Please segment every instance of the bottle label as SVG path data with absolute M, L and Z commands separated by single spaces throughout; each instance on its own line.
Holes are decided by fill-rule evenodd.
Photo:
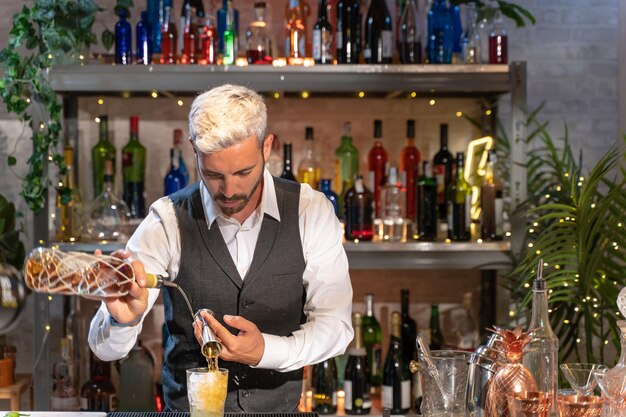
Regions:
M 335 391 L 333 391 L 332 396 L 332 403 L 333 407 L 336 407 L 337 405 L 337 392 Z
M 109 410 L 107 411 L 116 411 L 117 409 L 118 404 L 117 401 L 117 395 L 115 394 L 109 394 Z
M 368 182 L 370 190 L 376 190 L 376 186 L 375 171 L 368 171 Z
M 321 44 L 320 42 L 321 50 L 321 57 L 324 63 L 331 63 L 333 58 L 333 54 L 331 49 L 332 47 L 332 36 L 330 31 L 325 30 L 321 34 Z
M 346 410 L 352 410 L 353 399 L 352 396 L 353 396 L 352 389 L 352 381 L 348 380 L 344 380 L 345 403 L 344 407 L 345 409 Z
M 313 31 L 313 40 L 312 45 L 313 51 L 313 58 L 317 61 L 321 60 L 322 56 L 322 35 L 321 30 L 317 29 Z
M 133 163 L 133 153 L 131 152 L 123 152 L 122 155 L 122 165 L 124 168 L 131 167 L 132 167 Z
M 409 409 L 411 405 L 411 382 L 410 380 L 406 380 L 401 382 L 401 408 L 404 409 Z
M 336 38 L 336 46 L 338 49 L 342 49 L 343 47 L 343 40 L 341 23 L 339 21 L 337 25 Z
M 80 410 L 83 411 L 89 411 L 89 408 L 88 399 L 84 397 L 81 397 L 80 400 Z
M 364 48 L 363 53 L 364 58 L 367 59 L 371 59 L 371 57 L 372 53 L 371 48 Z
M 382 388 L 381 398 L 382 406 L 383 408 L 387 408 L 389 409 L 393 408 L 393 387 L 391 386 L 383 385 Z
M 382 31 L 382 57 L 385 58 L 391 58 L 393 53 L 392 31 L 388 31 L 384 30 L 386 31 Z
M 441 205 L 445 203 L 445 166 L 441 164 L 438 164 L 433 166 L 433 173 L 435 177 L 437 186 L 437 203 Z
M 495 228 L 496 236 L 503 236 L 504 231 L 503 218 L 504 202 L 502 198 L 495 198 Z
M 364 193 L 364 186 L 363 188 L 362 180 L 357 180 L 355 183 L 354 188 L 355 186 L 355 191 L 360 194 Z
M 406 187 L 407 185 L 407 172 L 405 171 L 401 171 L 400 174 L 400 179 L 399 177 L 401 184 L 402 187 Z
M 465 225 L 468 229 L 471 222 L 471 205 L 472 207 L 471 200 L 471 193 L 470 195 L 466 195 L 465 200 Z

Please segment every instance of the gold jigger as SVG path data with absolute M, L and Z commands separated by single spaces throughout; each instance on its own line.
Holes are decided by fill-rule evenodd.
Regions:
M 549 417 L 553 399 L 551 395 L 546 392 L 537 392 L 529 391 L 510 394 L 508 397 L 509 411 L 511 417 Z
M 557 408 L 559 417 L 598 417 L 602 415 L 604 404 L 604 399 L 597 396 L 566 395 L 557 397 Z

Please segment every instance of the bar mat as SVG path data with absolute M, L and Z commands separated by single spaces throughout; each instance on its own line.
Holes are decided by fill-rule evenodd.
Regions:
M 250 412 L 234 413 L 226 412 L 223 417 L 318 417 L 318 414 L 314 412 L 297 413 L 279 412 Z M 155 412 L 109 412 L 106 417 L 189 417 L 189 412 L 161 412 L 163 413 Z

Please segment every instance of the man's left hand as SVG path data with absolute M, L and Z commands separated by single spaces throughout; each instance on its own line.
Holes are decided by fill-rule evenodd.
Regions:
M 264 339 L 260 331 L 254 323 L 240 316 L 224 315 L 223 319 L 226 324 L 238 330 L 238 334 L 234 335 L 226 328 L 214 317 L 206 312 L 202 312 L 203 317 L 223 346 L 219 357 L 226 361 L 233 361 L 253 366 L 258 365 L 264 353 Z M 197 339 L 201 341 L 200 330 L 194 321 L 194 331 Z

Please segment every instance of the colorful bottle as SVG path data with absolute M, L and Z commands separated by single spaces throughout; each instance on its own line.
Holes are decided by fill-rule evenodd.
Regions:
M 69 339 L 65 337 L 61 339 L 61 360 L 55 364 L 53 371 L 53 376 L 54 382 L 50 405 L 52 411 L 76 411 L 80 410 L 80 400 L 78 388 L 78 363 L 73 362 L 73 356 L 72 347 Z
M 114 177 L 115 175 L 115 170 L 116 150 L 114 145 L 108 140 L 108 118 L 105 114 L 98 117 L 99 123 L 99 140 L 92 150 L 92 159 L 94 188 L 94 197 L 103 192 L 104 170 L 104 165 L 106 160 L 113 160 Z
M 411 405 L 411 380 L 408 365 L 404 359 L 401 337 L 401 316 L 399 312 L 394 311 L 391 316 L 391 332 L 390 343 L 384 366 L 381 401 L 382 407 L 390 410 L 392 414 L 407 414 Z
M 443 222 L 447 222 L 447 216 L 448 200 L 447 191 L 452 180 L 453 160 L 452 154 L 448 150 L 448 124 L 440 124 L 440 149 L 434 157 L 433 160 L 433 174 L 436 180 L 437 190 L 438 218 Z
M 232 4 L 232 0 L 228 0 L 227 3 L 226 28 L 223 33 L 223 45 L 224 43 L 223 62 L 224 65 L 234 65 L 236 61 L 238 50 L 238 32 L 234 24 L 234 12 Z
M 370 383 L 370 374 L 367 359 L 367 352 L 364 346 L 363 337 L 363 315 L 357 312 L 352 314 L 352 320 L 354 331 L 354 338 L 352 343 L 348 350 L 348 360 L 345 371 L 344 381 L 345 403 L 345 413 L 352 414 L 360 415 L 369 414 L 371 410 Z
M 151 28 L 151 36 L 152 44 L 151 49 L 153 53 L 160 54 L 161 52 L 161 29 L 163 25 L 164 13 L 164 0 L 147 0 L 147 10 L 148 18 Z
M 406 217 L 414 220 L 416 211 L 416 180 L 419 174 L 419 167 L 421 160 L 421 155 L 415 144 L 415 120 L 407 120 L 406 146 L 401 150 L 400 161 L 400 171 L 401 183 L 406 189 Z M 406 7 L 410 7 L 410 3 Z
M 64 147 L 64 158 L 67 170 L 57 194 L 55 218 L 56 240 L 60 242 L 74 242 L 80 240 L 82 220 L 82 207 L 80 195 L 75 181 L 74 170 L 74 152 L 72 147 Z
M 361 48 L 361 9 L 359 0 L 340 0 L 337 4 L 337 24 L 336 33 L 337 61 L 341 64 L 357 64 L 359 61 L 359 56 Z
M 393 34 L 391 17 L 386 4 L 386 0 L 372 0 L 367 13 L 365 30 L 364 47 L 363 53 L 366 64 L 390 64 L 393 52 L 393 43 L 392 38 Z
M 443 335 L 441 331 L 440 325 L 439 312 L 438 305 L 431 305 L 430 330 L 430 344 L 429 346 L 431 350 L 439 350 L 443 348 L 444 344 Z
M 452 63 L 459 64 L 457 63 L 462 63 L 461 58 L 462 48 L 463 30 L 461 21 L 460 10 L 460 5 L 456 4 L 457 5 L 450 4 L 449 10 L 450 16 L 451 27 L 452 37 Z
M 283 170 L 279 178 L 281 178 L 297 182 L 297 180 L 293 173 L 292 162 L 292 143 L 285 143 L 283 149 Z
M 428 162 L 423 160 L 423 166 L 422 175 L 417 181 L 417 202 L 416 213 L 417 239 L 425 241 L 434 241 L 437 236 L 437 184 L 435 179 L 428 176 Z
M 146 149 L 139 141 L 139 120 L 138 116 L 130 116 L 130 136 L 129 141 L 122 151 L 123 194 L 123 198 L 130 211 L 132 218 L 141 218 L 145 217 L 145 197 L 144 195 L 145 185 Z
M 176 155 L 178 155 L 178 166 L 181 173 L 185 179 L 185 184 L 189 184 L 190 178 L 189 170 L 188 170 L 184 161 L 183 154 L 181 146 L 182 146 L 182 139 L 183 133 L 181 129 L 174 129 L 174 138 L 173 142 Z
M 232 0 L 223 0 L 222 7 L 217 12 L 217 25 L 219 40 L 219 54 L 225 54 L 224 45 L 224 35 L 228 27 L 227 17 L 229 8 L 230 7 L 232 16 L 231 17 L 232 27 L 238 40 L 239 28 L 239 11 L 235 9 L 232 3 Z M 228 3 L 231 3 L 229 7 Z
M 183 47 L 184 31 L 185 26 L 186 28 L 186 23 L 187 9 L 192 7 L 190 0 L 183 0 L 179 19 L 178 24 L 179 29 L 180 27 L 180 31 L 178 34 L 176 42 L 177 42 L 177 51 L 179 55 L 180 53 L 182 63 L 182 53 L 184 46 Z
M 192 8 L 190 4 L 186 4 L 185 13 L 183 35 L 183 44 L 181 62 L 183 64 L 197 64 L 200 56 L 200 48 L 198 34 L 198 30 L 195 22 L 193 16 L 196 12 L 195 8 Z
M 299 0 L 289 0 L 289 5 L 287 19 L 285 45 L 285 54 L 291 61 L 290 63 L 298 64 L 301 59 L 307 56 L 306 49 L 306 22 L 304 13 Z
M 342 134 L 340 146 L 335 151 L 335 190 L 339 196 L 340 212 L 343 212 L 343 197 L 347 191 L 352 187 L 359 170 L 359 154 L 358 149 L 352 144 L 351 127 L 351 122 L 345 122 L 342 127 Z
M 456 180 L 451 182 L 449 193 L 448 226 L 449 224 L 448 238 L 453 241 L 466 241 L 470 240 L 471 210 L 471 187 L 467 181 L 464 174 L 464 153 L 458 152 L 456 159 Z
M 204 65 L 213 65 L 217 64 L 219 43 L 218 33 L 213 20 L 209 12 L 202 27 L 200 36 L 201 50 L 201 56 L 200 63 Z
M 127 12 L 125 8 L 120 8 L 117 12 L 120 19 L 115 26 L 115 64 L 128 65 L 132 64 L 132 31 L 130 23 L 127 20 Z
M 382 382 L 383 367 L 382 366 L 382 333 L 380 325 L 374 314 L 374 295 L 370 293 L 365 296 L 366 312 L 363 321 L 363 338 L 368 357 L 368 362 L 370 367 L 371 379 L 371 387 L 380 387 Z
M 136 51 L 135 55 L 137 64 L 148 65 L 152 63 L 153 46 L 152 33 L 153 33 L 151 24 L 148 18 L 148 12 L 144 11 L 141 14 L 141 19 L 136 26 Z
M 502 217 L 503 207 L 502 188 L 501 184 L 497 179 L 495 171 L 497 162 L 495 150 L 490 150 L 488 154 L 488 160 L 485 175 L 480 189 L 481 201 L 481 239 L 489 241 L 501 240 L 503 236 L 503 224 Z
M 178 32 L 172 14 L 172 9 L 169 5 L 165 7 L 163 24 L 161 31 L 161 53 L 160 64 L 176 64 L 178 60 L 177 41 L 178 43 Z
M 319 414 L 335 414 L 337 410 L 337 370 L 334 358 L 330 358 L 313 366 L 312 384 L 313 392 L 313 411 Z
M 408 0 L 405 6 L 400 20 L 399 37 L 399 43 L 400 61 L 404 64 L 420 64 L 422 61 L 422 52 L 421 29 L 419 23 L 418 9 L 416 0 Z
M 398 180 L 397 171 L 397 167 L 390 167 L 387 184 L 381 188 L 381 215 L 383 227 L 383 241 L 397 241 L 406 240 L 406 223 L 405 219 L 406 197 L 406 191 L 401 185 Z
M 270 29 L 271 25 L 266 19 L 266 2 L 254 2 L 255 20 L 251 23 L 246 32 L 246 57 L 249 64 L 271 64 L 273 60 L 272 55 L 272 46 Z
M 427 45 L 428 61 L 431 64 L 450 64 L 452 60 L 453 40 L 453 31 L 450 12 L 446 4 L 446 0 L 434 0 L 431 8 L 428 13 L 428 41 Z
M 492 30 L 489 35 L 489 64 L 508 64 L 508 37 L 503 25 L 503 20 L 501 11 L 498 8 L 494 17 Z
M 417 350 L 416 345 L 417 329 L 417 325 L 414 319 L 410 315 L 410 308 L 409 289 L 401 289 L 401 337 L 404 361 L 408 365 L 413 360 L 417 360 Z M 419 411 L 422 398 L 422 393 L 420 384 L 419 375 L 416 373 L 412 375 L 411 388 L 411 394 L 412 404 L 415 404 L 415 409 Z
M 317 157 L 314 146 L 314 142 L 313 127 L 306 127 L 305 132 L 305 157 L 301 162 L 298 168 L 298 177 L 300 182 L 309 184 L 314 189 L 318 189 L 321 178 L 321 169 L 317 159 Z
M 164 179 L 164 195 L 167 196 L 176 192 L 182 189 L 186 186 L 186 182 L 184 177 L 179 168 L 179 156 L 173 147 L 170 151 L 170 168 Z
M 333 52 L 332 48 L 333 42 L 333 29 L 328 20 L 327 15 L 327 4 L 326 0 L 319 0 L 319 10 L 318 19 L 313 29 L 313 37 L 312 46 L 313 58 L 317 64 L 333 64 Z
M 382 120 L 374 120 L 374 137 L 375 143 L 368 155 L 369 179 L 369 184 L 375 195 L 375 214 L 377 218 L 380 218 L 381 213 L 380 194 L 381 187 L 386 183 L 386 176 L 388 159 L 388 155 L 382 143 Z
M 339 217 L 339 201 L 337 194 L 332 190 L 331 185 L 331 179 L 321 179 L 320 186 L 320 190 L 329 200 L 332 204 L 334 208 L 335 214 Z
M 345 238 L 350 241 L 357 240 L 368 241 L 373 239 L 373 230 L 374 198 L 372 194 L 364 185 L 362 176 L 358 175 L 354 185 L 349 189 L 344 196 Z

